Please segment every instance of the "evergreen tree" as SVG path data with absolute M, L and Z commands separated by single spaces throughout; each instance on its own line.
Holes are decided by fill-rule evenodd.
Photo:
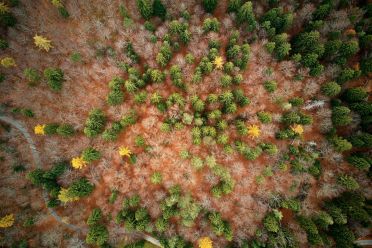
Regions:
M 57 133 L 62 136 L 66 137 L 71 136 L 75 133 L 75 130 L 72 125 L 68 124 L 61 124 L 61 126 L 60 124 L 56 130 L 56 134 Z
M 334 146 L 335 150 L 339 152 L 343 152 L 351 149 L 352 148 L 352 144 L 345 139 L 341 137 L 337 136 L 333 136 L 335 137 L 331 137 L 329 140 L 332 144 Z
M 348 229 L 349 228 L 345 225 L 332 225 L 330 231 L 331 236 L 333 237 L 336 243 L 336 247 L 341 248 L 347 248 L 354 247 L 353 241 L 354 242 L 355 241 L 355 237 L 352 231 Z
M 333 125 L 337 127 L 339 126 L 343 126 L 347 125 L 351 123 L 352 119 L 350 115 L 350 109 L 344 106 L 337 106 L 332 108 L 332 121 Z
M 98 224 L 96 225 L 90 226 L 88 233 L 86 237 L 86 243 L 88 244 L 92 244 L 99 245 L 101 248 L 107 242 L 109 237 L 109 233 L 107 229 L 104 225 Z
M 136 0 L 137 6 L 139 11 L 141 15 L 145 20 L 149 20 L 152 17 L 153 13 L 153 4 L 151 0 Z
M 161 1 L 162 0 L 154 0 L 153 5 L 153 15 L 156 16 L 160 17 L 163 20 L 165 20 L 167 13 L 166 9 L 164 5 Z
M 60 91 L 62 88 L 62 84 L 65 80 L 64 78 L 64 74 L 62 70 L 58 68 L 53 68 L 51 67 L 44 70 L 44 76 L 46 77 L 47 81 L 47 83 L 52 90 L 55 91 Z
M 256 23 L 255 16 L 253 12 L 253 6 L 251 1 L 248 1 L 242 5 L 239 10 L 237 15 L 237 19 L 240 24 L 247 23 L 248 25 L 248 30 L 253 31 L 256 27 L 257 24 Z
M 338 184 L 344 187 L 348 190 L 355 190 L 359 188 L 359 185 L 357 181 L 351 176 L 344 174 L 339 176 L 338 175 L 337 182 Z
M 361 87 L 356 87 L 354 88 L 350 88 L 346 90 L 342 96 L 342 98 L 346 101 L 350 103 L 362 101 L 367 98 L 368 94 L 365 89 L 364 89 Z
M 96 136 L 100 133 L 102 132 L 106 122 L 106 118 L 103 112 L 99 109 L 93 109 L 89 114 L 88 118 L 85 124 L 84 133 L 86 136 L 91 138 Z
M 242 4 L 242 0 L 229 0 L 228 5 L 227 11 L 230 12 L 237 12 L 241 6 Z
M 94 187 L 86 178 L 81 178 L 71 184 L 68 189 L 68 194 L 72 197 L 83 197 L 87 196 L 93 191 Z
M 218 1 L 219 0 L 202 0 L 202 5 L 205 11 L 209 13 L 212 13 L 215 9 L 217 7 Z
M 360 132 L 362 133 L 354 134 L 347 139 L 352 143 L 353 147 L 364 148 L 372 148 L 372 134 L 364 132 Z
M 321 237 L 317 228 L 314 222 L 309 218 L 305 216 L 297 216 L 297 218 L 296 218 L 302 228 L 306 231 L 308 240 L 309 243 L 313 245 L 322 245 L 323 243 Z
M 321 86 L 321 90 L 324 95 L 331 97 L 337 96 L 341 91 L 341 86 L 335 82 L 333 81 L 331 81 Z
M 347 160 L 351 165 L 359 169 L 364 169 L 368 170 L 370 168 L 372 161 L 372 159 L 370 159 L 366 158 L 361 155 L 357 154 L 355 154 L 348 157 Z
M 101 153 L 97 150 L 92 147 L 89 147 L 85 149 L 84 150 L 82 153 L 82 159 L 87 162 L 89 163 L 95 161 L 95 160 L 99 160 L 101 157 Z
M 310 32 L 303 32 L 298 35 L 294 38 L 292 42 L 293 52 L 295 53 L 306 54 L 313 53 L 317 55 L 319 59 L 323 54 L 324 52 L 324 45 L 321 43 L 320 38 L 320 33 L 317 31 L 312 31 Z

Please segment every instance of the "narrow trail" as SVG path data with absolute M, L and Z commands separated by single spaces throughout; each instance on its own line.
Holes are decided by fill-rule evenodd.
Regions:
M 0 112 L 0 120 L 14 127 L 23 135 L 26 140 L 31 151 L 32 156 L 36 167 L 42 169 L 42 165 L 39 152 L 36 148 L 35 144 L 30 134 L 26 128 L 22 124 L 22 123 L 10 117 L 2 115 Z M 63 221 L 61 217 L 60 217 L 53 208 L 46 207 L 55 220 L 73 231 L 78 232 L 82 234 L 86 234 L 88 230 L 87 228 L 83 228 Z M 129 235 L 133 235 L 133 237 L 139 237 L 157 246 L 161 247 L 160 242 L 154 238 L 144 233 L 138 232 L 126 232 L 123 228 L 123 234 Z M 49 199 L 48 194 L 44 189 L 43 194 L 43 198 L 45 202 L 46 206 Z

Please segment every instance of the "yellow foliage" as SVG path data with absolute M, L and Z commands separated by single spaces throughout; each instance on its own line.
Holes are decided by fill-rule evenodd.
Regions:
M 7 228 L 13 226 L 14 222 L 14 215 L 12 214 L 10 214 L 5 216 L 0 219 L 0 228 Z
M 9 12 L 9 8 L 5 3 L 1 2 L 0 5 L 0 14 L 3 14 Z
M 14 59 L 10 57 L 4 57 L 6 58 L 2 58 L 0 62 L 3 67 L 7 68 L 16 66 L 16 63 Z
M 221 56 L 217 56 L 214 61 L 213 64 L 214 64 L 216 69 L 222 69 L 223 67 L 224 61 L 223 63 L 223 58 Z
M 303 134 L 304 130 L 302 125 L 300 125 L 296 124 L 296 125 L 291 126 L 291 130 L 296 133 L 300 135 Z
M 60 0 L 51 0 L 51 3 L 57 8 L 63 7 L 63 5 Z
M 64 188 L 61 188 L 60 193 L 59 191 L 58 199 L 63 203 L 71 202 L 79 200 L 79 197 L 73 197 L 69 195 L 68 189 Z
M 260 136 L 261 132 L 260 128 L 256 125 L 251 125 L 249 126 L 248 127 L 248 135 L 252 138 L 256 138 Z
M 124 156 L 123 157 L 125 156 L 130 157 L 132 153 L 128 147 L 121 146 L 120 148 L 119 146 L 119 152 L 120 156 Z
M 204 237 L 200 239 L 199 238 L 198 245 L 199 243 L 199 248 L 213 248 L 212 241 L 209 237 Z
M 39 124 L 35 126 L 34 129 L 34 133 L 37 135 L 45 135 L 45 126 L 47 125 L 41 125 Z
M 42 36 L 36 35 L 32 38 L 34 38 L 34 44 L 40 49 L 42 49 L 48 52 L 53 46 L 52 47 L 51 41 L 44 37 Z
M 71 160 L 71 164 L 74 169 L 80 169 L 84 168 L 87 164 L 87 162 L 81 157 L 76 157 Z

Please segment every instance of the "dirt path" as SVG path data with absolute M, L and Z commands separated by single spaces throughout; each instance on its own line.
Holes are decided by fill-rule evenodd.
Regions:
M 3 115 L 0 112 L 0 120 L 16 128 L 25 138 L 31 151 L 31 152 L 36 168 L 42 168 L 42 164 L 41 162 L 40 155 L 30 134 L 26 128 L 18 121 L 11 118 Z M 54 219 L 60 223 L 73 231 L 85 234 L 87 233 L 87 228 L 82 228 L 75 225 L 64 222 L 61 217 L 57 214 L 55 210 L 51 208 L 48 208 L 49 213 L 53 216 Z M 132 235 L 136 237 L 140 237 L 157 246 L 161 246 L 158 240 L 154 239 L 154 238 L 143 233 L 133 232 L 129 233 L 123 230 L 123 234 Z M 48 201 L 48 193 L 45 191 L 43 191 L 43 198 L 46 205 Z
M 25 138 L 28 144 L 36 167 L 38 168 L 42 168 L 41 163 L 40 155 L 30 134 L 27 130 L 20 122 L 13 119 L 9 117 L 1 115 L 1 112 L 0 114 L 0 121 L 2 121 L 16 128 Z M 64 222 L 63 222 L 61 217 L 56 213 L 54 209 L 50 208 L 48 208 L 49 213 L 60 223 L 73 230 L 79 232 L 85 232 L 86 230 L 79 227 L 75 225 Z M 49 199 L 48 198 L 48 193 L 45 191 L 43 191 L 43 197 L 46 204 Z

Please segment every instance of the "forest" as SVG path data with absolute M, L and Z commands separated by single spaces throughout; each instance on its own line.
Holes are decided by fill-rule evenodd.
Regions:
M 354 248 L 372 244 L 372 0 L 186 0 L 182 1 L 162 0 L 0 0 L 0 247 L 19 248 L 45 247 L 49 248 L 157 248 L 296 248 L 319 247 Z

